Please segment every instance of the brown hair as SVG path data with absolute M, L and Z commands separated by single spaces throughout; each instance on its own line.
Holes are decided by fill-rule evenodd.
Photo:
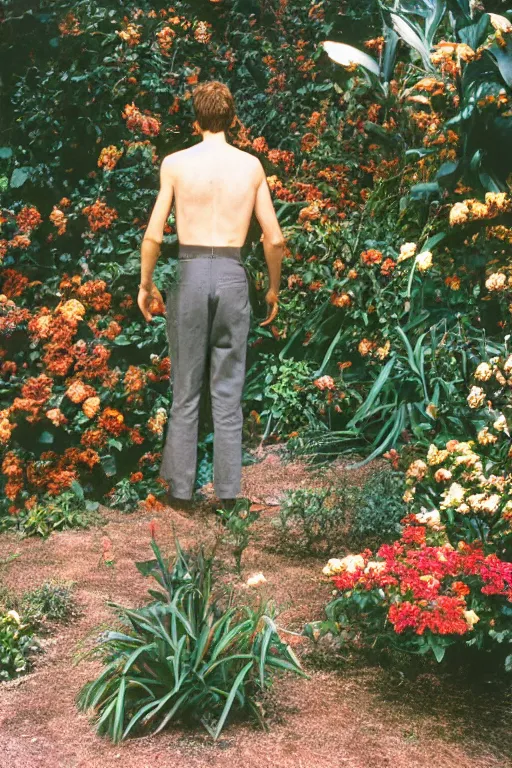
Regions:
M 233 97 L 228 87 L 224 84 L 218 81 L 210 81 L 197 85 L 192 94 L 194 109 L 198 123 L 202 131 L 220 132 L 228 130 L 235 116 L 235 109 Z

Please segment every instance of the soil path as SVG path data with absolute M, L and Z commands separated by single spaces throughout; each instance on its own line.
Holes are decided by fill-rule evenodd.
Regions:
M 81 686 L 99 670 L 95 661 L 73 665 L 79 644 L 113 620 L 106 599 L 132 606 L 144 602 L 149 583 L 137 572 L 133 561 L 149 559 L 149 521 L 157 520 L 157 538 L 164 552 L 172 549 L 171 522 L 184 546 L 214 536 L 215 519 L 206 513 L 184 514 L 168 508 L 157 513 L 137 512 L 128 516 L 106 510 L 107 525 L 89 530 L 57 533 L 45 541 L 19 538 L 10 534 L 0 535 L 0 559 L 16 552 L 21 554 L 1 574 L 8 586 L 20 592 L 53 577 L 72 581 L 83 611 L 79 619 L 53 636 L 31 675 L 0 686 L 0 768 L 195 768 L 430 768 L 505 768 L 512 765 L 509 726 L 510 710 L 504 700 L 496 701 L 493 691 L 478 697 L 447 682 L 442 675 L 426 675 L 412 684 L 382 670 L 347 667 L 336 672 L 309 668 L 311 680 L 285 678 L 277 684 L 277 712 L 268 734 L 247 726 L 231 725 L 215 745 L 200 732 L 174 728 L 160 735 L 115 746 L 96 736 L 86 715 L 78 714 L 73 701 Z M 300 462 L 284 466 L 273 453 L 261 463 L 244 469 L 244 493 L 263 506 L 259 542 L 248 549 L 244 558 L 244 577 L 261 570 L 268 579 L 262 590 L 281 607 L 279 625 L 298 630 L 304 621 L 319 618 L 331 589 L 321 578 L 322 560 L 292 560 L 265 550 L 264 543 L 271 539 L 279 494 L 286 488 L 316 485 Z M 102 562 L 104 536 L 111 540 L 116 567 L 108 569 Z M 254 599 L 254 591 L 247 590 L 245 599 Z

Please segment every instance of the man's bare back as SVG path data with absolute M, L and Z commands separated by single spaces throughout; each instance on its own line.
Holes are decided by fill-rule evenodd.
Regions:
M 256 201 L 258 187 L 262 180 L 260 163 L 255 157 L 232 146 L 224 141 L 214 140 L 198 144 L 188 149 L 169 155 L 165 160 L 173 180 L 177 231 L 179 243 L 212 246 L 227 246 L 242 247 L 245 241 Z
M 146 319 L 150 320 L 149 302 L 155 297 L 162 301 L 161 295 L 152 282 L 152 276 L 163 238 L 163 231 L 173 203 L 175 204 L 178 241 L 186 245 L 224 246 L 241 247 L 245 243 L 253 211 L 261 227 L 264 251 L 269 273 L 269 288 L 266 295 L 268 314 L 262 325 L 271 323 L 276 315 L 284 240 L 275 211 L 263 166 L 257 158 L 230 145 L 227 141 L 224 132 L 212 133 L 205 130 L 202 141 L 190 148 L 168 155 L 162 163 L 160 173 L 160 189 L 144 237 L 141 252 L 141 286 L 138 303 Z

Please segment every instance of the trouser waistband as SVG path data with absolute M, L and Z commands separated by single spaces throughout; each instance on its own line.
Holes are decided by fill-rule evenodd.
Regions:
M 213 246 L 195 245 L 181 244 L 180 242 L 178 256 L 180 259 L 203 258 L 211 258 L 226 257 L 241 261 L 241 247 L 225 246 Z

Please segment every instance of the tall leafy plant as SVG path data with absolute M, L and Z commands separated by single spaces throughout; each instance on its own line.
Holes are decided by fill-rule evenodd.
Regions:
M 215 740 L 231 717 L 249 715 L 263 723 L 257 701 L 276 671 L 287 671 L 304 675 L 292 649 L 280 639 L 275 622 L 267 606 L 262 604 L 255 610 L 248 607 L 235 607 L 230 600 L 226 608 L 214 594 L 212 588 L 212 559 L 201 552 L 196 557 L 185 553 L 176 541 L 177 555 L 170 565 L 163 558 L 159 548 L 153 539 L 154 560 L 137 564 L 140 571 L 156 579 L 159 590 L 149 590 L 154 602 L 143 608 L 132 610 L 115 606 L 124 630 L 107 632 L 100 645 L 90 652 L 103 660 L 105 668 L 99 677 L 85 686 L 78 697 L 78 708 L 95 712 L 97 730 L 117 742 L 131 735 L 160 731 L 171 723 L 179 720 L 200 723 Z

